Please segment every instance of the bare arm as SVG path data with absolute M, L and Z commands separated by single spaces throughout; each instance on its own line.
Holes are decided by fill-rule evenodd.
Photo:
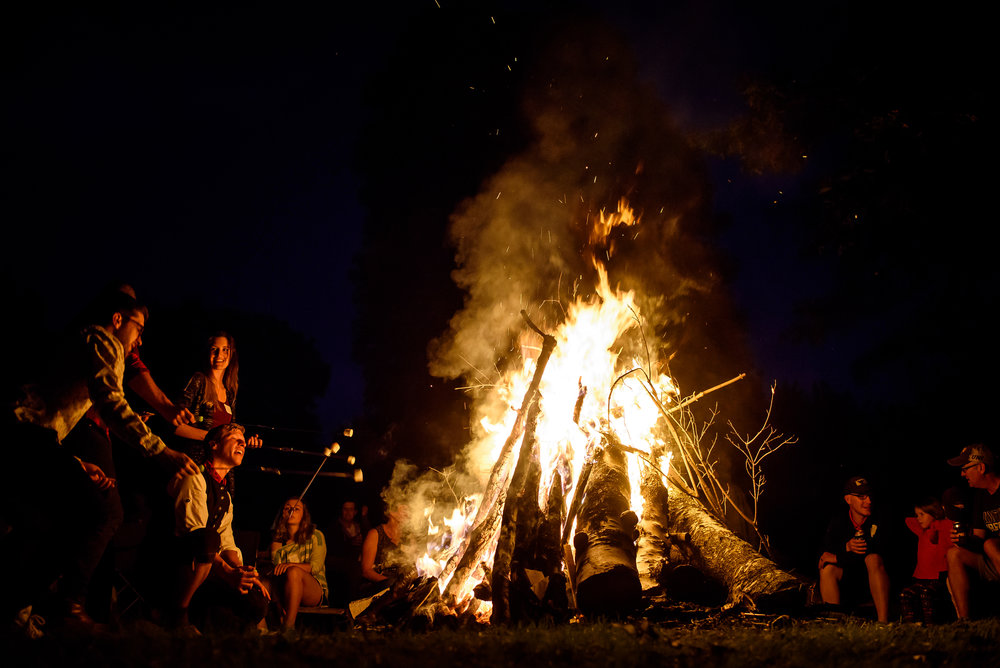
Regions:
M 176 406 L 159 387 L 152 378 L 149 371 L 137 373 L 128 383 L 130 388 L 134 391 L 166 420 L 175 426 L 186 424 L 194 421 L 194 415 L 186 408 Z
M 377 530 L 373 529 L 368 532 L 362 547 L 361 562 L 361 568 L 362 576 L 366 579 L 373 582 L 380 582 L 386 580 L 386 577 L 374 570 L 374 562 L 378 547 L 379 538 Z

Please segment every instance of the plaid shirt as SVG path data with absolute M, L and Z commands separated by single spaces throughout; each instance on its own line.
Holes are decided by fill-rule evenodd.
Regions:
M 60 377 L 41 383 L 24 386 L 24 397 L 15 404 L 14 413 L 17 420 L 54 430 L 60 443 L 93 405 L 103 421 L 113 433 L 125 442 L 149 455 L 160 454 L 166 447 L 162 440 L 151 432 L 132 410 L 125 397 L 122 385 L 124 370 L 124 349 L 120 341 L 108 330 L 98 325 L 83 329 L 80 348 L 72 351 L 73 355 L 58 370 Z

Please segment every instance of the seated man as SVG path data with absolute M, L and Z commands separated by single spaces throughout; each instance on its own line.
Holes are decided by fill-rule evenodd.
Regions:
M 874 602 L 879 622 L 888 621 L 889 579 L 881 554 L 880 538 L 877 534 L 878 526 L 872 519 L 871 487 L 864 477 L 852 477 L 845 486 L 844 499 L 848 507 L 848 513 L 838 513 L 829 523 L 823 543 L 824 551 L 819 560 L 820 580 L 820 592 L 824 603 L 840 604 L 842 584 L 860 582 L 862 577 L 867 575 L 868 586 Z
M 970 573 L 980 580 L 994 582 L 1000 580 L 1000 491 L 1000 478 L 994 470 L 994 458 L 990 449 L 983 445 L 966 446 L 958 456 L 948 460 L 950 466 L 961 467 L 961 474 L 974 491 L 971 518 L 972 536 L 967 534 L 968 527 L 953 529 L 952 540 L 956 545 L 947 551 L 948 570 L 948 581 L 958 617 L 967 619 L 970 615 Z
M 174 562 L 179 577 L 173 608 L 165 622 L 174 627 L 192 629 L 187 612 L 193 600 L 202 617 L 211 607 L 227 608 L 245 623 L 256 625 L 266 614 L 268 595 L 258 578 L 256 568 L 243 566 L 242 555 L 234 540 L 232 528 L 233 515 L 231 470 L 242 463 L 246 445 L 243 427 L 234 422 L 212 428 L 206 436 L 204 469 L 199 475 L 178 475 L 172 480 L 168 490 L 175 499 L 175 525 Z

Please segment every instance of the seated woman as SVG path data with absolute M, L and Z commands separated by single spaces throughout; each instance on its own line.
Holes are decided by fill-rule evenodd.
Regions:
M 405 521 L 407 508 L 403 505 L 396 505 L 389 508 L 386 522 L 369 531 L 362 546 L 361 555 L 361 567 L 362 585 L 359 595 L 370 596 L 392 586 L 401 575 L 399 553 L 402 528 Z
M 315 606 L 323 604 L 327 600 L 328 590 L 325 572 L 326 544 L 323 534 L 313 526 L 308 510 L 302 501 L 294 498 L 287 501 L 278 520 L 270 548 L 274 567 L 273 573 L 266 583 L 273 601 L 277 602 L 282 612 L 282 625 L 284 629 L 293 629 L 300 606 Z
M 179 408 L 190 410 L 195 416 L 195 424 L 177 426 L 174 432 L 177 436 L 196 441 L 203 441 L 208 430 L 216 426 L 233 422 L 238 386 L 238 358 L 233 337 L 223 330 L 208 338 L 204 369 L 195 373 L 188 382 L 178 403 Z M 261 441 L 256 434 L 247 438 L 248 447 L 260 447 Z

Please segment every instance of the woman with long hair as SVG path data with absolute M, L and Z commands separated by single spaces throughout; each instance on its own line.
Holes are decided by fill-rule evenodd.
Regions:
M 208 338 L 202 369 L 196 372 L 188 382 L 178 403 L 180 407 L 189 409 L 195 416 L 195 422 L 191 425 L 179 425 L 174 432 L 177 436 L 194 440 L 204 440 L 206 434 L 212 427 L 233 422 L 239 382 L 238 378 L 239 362 L 233 336 L 224 331 L 219 331 Z M 248 447 L 260 447 L 260 440 L 256 434 L 247 438 Z
M 314 527 L 308 509 L 300 499 L 292 498 L 285 503 L 280 516 L 276 521 L 273 538 L 270 548 L 274 570 L 266 583 L 273 599 L 278 603 L 282 614 L 282 629 L 293 629 L 300 606 L 315 606 L 323 604 L 328 598 L 328 588 L 325 571 L 326 543 L 322 532 Z

